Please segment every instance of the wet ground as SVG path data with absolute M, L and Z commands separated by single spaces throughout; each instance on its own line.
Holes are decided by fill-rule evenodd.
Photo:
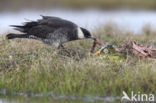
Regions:
M 38 96 L 34 97 L 18 96 L 14 96 L 0 95 L 0 103 L 53 103 L 51 102 L 56 103 L 120 103 L 120 101 L 119 97 L 84 97 L 68 96 L 57 96 L 53 97 L 53 96 L 44 97 Z

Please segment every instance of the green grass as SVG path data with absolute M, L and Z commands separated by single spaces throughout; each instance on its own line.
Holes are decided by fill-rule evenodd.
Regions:
M 123 90 L 128 93 L 132 91 L 144 93 L 152 93 L 156 94 L 156 61 L 141 60 L 136 57 L 130 56 L 132 55 L 127 55 L 123 62 L 119 63 L 104 59 L 102 59 L 98 56 L 89 56 L 89 51 L 93 41 L 91 40 L 83 40 L 75 41 L 65 44 L 65 46 L 68 50 L 60 51 L 39 41 L 22 39 L 6 40 L 4 38 L 5 34 L 4 33 L 0 44 L 0 90 L 5 89 L 10 92 L 19 92 L 46 93 L 50 91 L 60 94 L 85 96 L 89 95 L 98 96 L 117 96 L 122 95 Z M 104 42 L 108 41 L 118 47 L 124 43 L 133 40 L 146 45 L 152 40 L 156 40 L 156 35 L 152 32 L 146 32 L 146 30 L 140 35 L 133 35 L 133 33 L 127 32 L 121 32 L 116 28 L 107 25 L 103 27 L 97 28 L 93 33 L 98 39 Z

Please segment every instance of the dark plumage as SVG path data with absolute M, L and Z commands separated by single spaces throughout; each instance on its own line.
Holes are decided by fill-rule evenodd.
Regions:
M 57 17 L 43 16 L 41 17 L 43 18 L 36 21 L 26 22 L 24 25 L 20 26 L 16 25 L 12 25 L 10 26 L 15 27 L 15 30 L 17 30 L 23 33 L 24 34 L 15 34 L 11 33 L 6 36 L 8 39 L 19 38 L 25 38 L 36 39 L 41 41 L 45 43 L 51 45 L 55 45 L 53 46 L 58 47 L 62 46 L 62 44 L 69 41 L 81 39 L 86 38 L 91 38 L 91 35 L 89 31 L 83 28 L 82 28 L 71 22 Z

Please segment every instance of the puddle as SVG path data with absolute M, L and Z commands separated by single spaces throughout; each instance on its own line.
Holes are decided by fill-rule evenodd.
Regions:
M 22 100 L 22 103 L 25 103 L 29 101 L 29 103 L 42 103 L 42 100 L 45 100 L 47 102 L 55 102 L 57 101 L 58 103 L 63 101 L 65 102 L 69 101 L 68 102 L 76 103 L 79 102 L 77 103 L 83 102 L 81 103 L 86 102 L 90 102 L 94 103 L 97 102 L 102 103 L 100 102 L 104 103 L 108 103 L 108 102 L 112 103 L 116 103 L 120 101 L 120 97 L 107 97 L 91 96 L 70 96 L 60 95 L 56 95 L 52 92 L 46 93 L 47 94 L 42 93 L 38 94 L 26 93 L 15 92 L 11 94 L 5 90 L 1 90 L 0 93 L 0 103 L 20 103 Z

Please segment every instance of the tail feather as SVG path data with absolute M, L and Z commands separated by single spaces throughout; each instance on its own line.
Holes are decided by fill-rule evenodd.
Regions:
M 26 22 L 22 25 L 9 25 L 12 27 L 23 28 L 27 28 L 32 27 L 38 25 L 38 22 L 34 21 L 30 21 L 32 22 Z
M 8 39 L 21 38 L 29 38 L 29 35 L 25 34 L 19 34 L 9 33 L 11 34 L 7 34 L 6 37 Z
M 12 25 L 9 26 L 14 27 L 14 29 L 20 31 L 20 32 L 24 32 L 24 26 Z
M 15 25 L 11 25 L 9 26 L 14 27 L 23 28 L 24 26 Z
M 30 22 L 26 22 L 22 25 L 11 25 L 9 26 L 14 27 L 14 29 L 19 31 L 22 32 L 26 33 L 28 30 L 34 26 L 38 25 L 38 22 L 32 21 Z

